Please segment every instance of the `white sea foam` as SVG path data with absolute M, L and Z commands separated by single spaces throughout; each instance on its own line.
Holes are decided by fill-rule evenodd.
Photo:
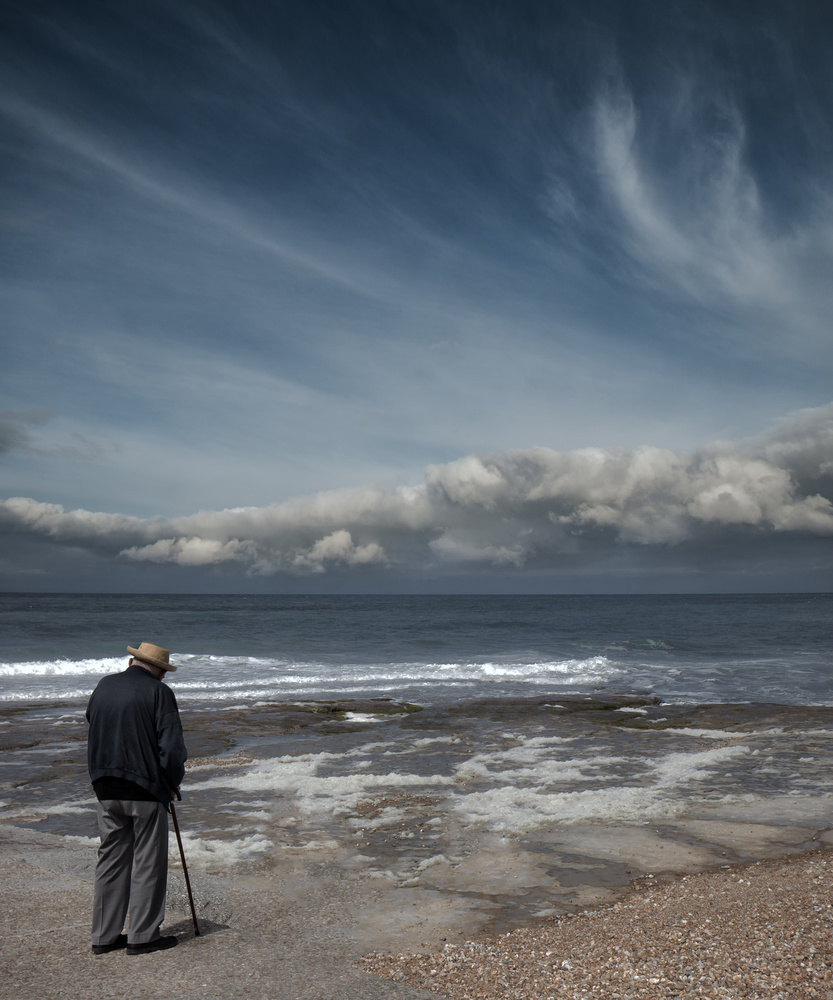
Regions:
M 172 655 L 172 662 L 181 669 L 166 678 L 179 697 L 186 702 L 262 702 L 268 698 L 281 699 L 386 695 L 401 697 L 403 692 L 430 700 L 433 692 L 460 692 L 488 686 L 554 687 L 572 689 L 610 683 L 622 675 L 621 667 L 605 656 L 544 660 L 536 658 L 476 661 L 406 661 L 363 663 L 336 661 L 299 661 L 259 656 L 217 656 L 182 653 Z M 101 658 L 38 660 L 0 663 L 0 681 L 4 700 L 38 700 L 88 697 L 100 676 L 125 669 L 127 656 Z
M 232 787 L 242 791 L 262 792 L 267 791 L 293 797 L 299 811 L 305 815 L 330 814 L 347 809 L 354 809 L 358 801 L 374 793 L 393 788 L 410 788 L 452 784 L 454 779 L 450 776 L 423 775 L 398 772 L 376 774 L 362 770 L 344 775 L 320 775 L 318 770 L 328 761 L 344 759 L 342 755 L 322 753 L 297 757 L 287 756 L 259 762 L 250 770 L 238 775 L 221 775 L 192 786 L 192 790 Z
M 418 872 L 422 872 L 431 867 L 442 864 L 449 864 L 449 859 L 443 854 L 437 854 L 424 860 L 417 865 L 415 870 Z
M 541 828 L 585 822 L 619 823 L 671 820 L 683 814 L 686 805 L 681 801 L 671 802 L 658 791 L 637 786 L 554 793 L 545 793 L 540 789 L 505 786 L 467 795 L 455 802 L 455 815 L 466 825 L 506 834 L 528 833 Z
M 779 727 L 756 731 L 705 729 L 681 727 L 677 728 L 668 728 L 657 731 L 668 735 L 715 739 L 721 740 L 781 736 L 786 734 L 784 729 Z M 819 731 L 828 737 L 833 735 L 830 731 Z M 792 733 L 786 735 L 796 735 Z
M 627 779 L 612 779 L 607 787 L 553 792 L 547 791 L 548 777 L 558 775 L 558 767 L 541 769 L 543 781 L 539 785 L 519 787 L 513 784 L 502 784 L 488 790 L 461 795 L 452 800 L 452 807 L 458 819 L 464 823 L 500 833 L 518 834 L 553 825 L 570 825 L 583 822 L 601 822 L 607 824 L 670 820 L 681 817 L 691 809 L 691 798 L 679 794 L 681 789 L 709 778 L 716 768 L 727 761 L 748 753 L 748 748 L 740 746 L 713 749 L 690 754 L 681 753 L 638 759 L 645 774 L 639 775 L 640 780 L 631 784 Z M 586 776 L 577 768 L 576 778 L 580 780 Z
M 21 677 L 70 677 L 84 675 L 103 675 L 125 669 L 126 657 L 117 658 L 94 658 L 78 660 L 28 661 L 22 662 L 0 663 L 0 677 L 16 678 Z
M 186 832 L 181 832 L 184 853 L 189 867 L 210 868 L 224 868 L 254 855 L 266 853 L 275 846 L 269 838 L 257 833 L 235 840 L 227 840 L 204 838 Z M 181 867 L 179 852 L 174 833 L 169 832 L 169 856 L 172 867 Z
M 62 839 L 68 842 L 81 846 L 93 848 L 98 848 L 100 842 L 98 838 L 94 838 L 72 835 L 65 835 Z
M 303 662 L 257 657 L 212 657 L 184 654 L 178 658 L 178 663 L 189 668 L 176 676 L 176 689 L 182 696 L 212 700 L 223 697 L 261 698 L 266 691 L 272 691 L 276 697 L 305 697 L 319 690 L 342 695 L 362 695 L 370 692 L 393 693 L 412 687 L 452 686 L 503 683 L 533 685 L 562 684 L 568 687 L 606 682 L 621 673 L 621 669 L 604 656 L 561 660 L 453 661 L 449 662 L 411 661 L 368 663 L 333 662 Z
M 694 802 L 704 807 L 696 788 L 724 771 L 727 763 L 748 756 L 751 748 L 743 744 L 657 754 L 562 756 L 570 740 L 560 737 L 536 736 L 523 739 L 519 734 L 507 733 L 519 744 L 499 751 L 479 753 L 440 774 L 418 774 L 404 767 L 379 773 L 370 770 L 366 748 L 353 749 L 343 754 L 325 753 L 283 757 L 258 762 L 243 772 L 218 775 L 191 787 L 196 794 L 203 789 L 233 788 L 243 793 L 269 794 L 288 798 L 297 816 L 339 818 L 354 830 L 368 824 L 355 814 L 359 802 L 396 791 L 415 790 L 442 796 L 447 811 L 461 824 L 504 834 L 521 834 L 548 826 L 586 822 L 619 823 L 673 820 L 687 814 Z M 407 816 L 407 807 L 395 801 L 373 815 L 373 826 L 396 826 Z M 401 755 L 414 754 L 414 763 L 420 760 L 425 741 L 419 740 L 402 748 Z
M 337 841 L 332 839 L 320 839 L 306 842 L 302 844 L 280 845 L 284 850 L 303 851 L 330 850 L 340 847 Z
M 625 757 L 595 757 L 583 759 L 553 760 L 532 759 L 529 754 L 522 755 L 522 759 L 529 762 L 529 766 L 513 768 L 494 766 L 512 759 L 511 753 L 491 755 L 485 754 L 473 757 L 456 769 L 457 782 L 466 783 L 478 779 L 486 779 L 515 784 L 530 783 L 542 788 L 556 784 L 591 781 L 607 774 L 610 765 L 632 763 Z
M 50 815 L 89 815 L 91 810 L 95 805 L 97 801 L 94 796 L 74 803 L 58 804 L 51 804 L 46 808 Z
M 789 802 L 815 788 L 828 804 L 831 794 L 819 785 L 803 739 L 798 754 L 752 758 L 751 737 L 778 738 L 778 747 L 790 748 L 779 740 L 798 736 L 774 729 L 762 734 L 712 730 L 664 731 L 673 742 L 658 741 L 658 734 L 613 733 L 595 744 L 596 753 L 588 753 L 583 741 L 514 729 L 501 732 L 501 749 L 479 751 L 469 757 L 454 755 L 455 735 L 413 738 L 402 733 L 397 741 L 374 741 L 339 752 L 329 751 L 253 761 L 232 772 L 225 770 L 188 785 L 197 802 L 203 793 L 224 791 L 210 818 L 210 827 L 187 834 L 186 855 L 199 868 L 221 868 L 275 849 L 319 850 L 329 843 L 336 826 L 352 838 L 369 828 L 396 830 L 400 842 L 409 838 L 408 822 L 417 818 L 422 831 L 435 827 L 440 837 L 448 824 L 457 830 L 509 838 L 588 824 L 612 826 L 658 822 L 673 824 L 758 810 L 780 822 L 789 817 Z M 378 872 L 401 885 L 420 877 L 423 862 L 406 870 Z M 750 791 L 741 774 L 748 773 L 768 786 L 765 796 Z M 85 804 L 79 800 L 58 808 L 70 816 Z M 421 773 L 428 759 L 440 765 L 441 773 Z M 717 745 L 694 741 L 701 736 L 718 737 Z M 429 865 L 443 863 L 441 854 L 434 854 Z M 432 745 L 442 752 L 426 759 Z M 361 804 L 373 802 L 369 815 Z

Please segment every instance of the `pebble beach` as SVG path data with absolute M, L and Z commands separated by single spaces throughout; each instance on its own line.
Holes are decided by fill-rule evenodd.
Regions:
M 437 954 L 368 955 L 361 966 L 381 975 L 457 1000 L 583 1000 L 588 997 L 621 1000 L 673 998 L 736 998 L 740 1000 L 813 1000 L 832 996 L 833 966 L 831 939 L 833 919 L 833 853 L 828 849 L 805 856 L 688 876 L 670 884 L 654 885 L 647 879 L 622 902 L 514 931 L 486 941 L 447 946 Z

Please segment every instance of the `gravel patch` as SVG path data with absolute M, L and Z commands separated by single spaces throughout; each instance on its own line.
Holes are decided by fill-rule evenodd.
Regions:
M 440 954 L 366 955 L 361 966 L 378 975 L 457 1000 L 575 1000 L 598 997 L 613 1000 L 684 998 L 755 1000 L 813 1000 L 832 997 L 833 852 L 824 849 L 805 856 L 683 877 L 677 882 L 653 885 L 648 878 L 624 900 L 607 908 L 549 920 L 536 927 L 516 930 L 489 941 L 446 946 Z

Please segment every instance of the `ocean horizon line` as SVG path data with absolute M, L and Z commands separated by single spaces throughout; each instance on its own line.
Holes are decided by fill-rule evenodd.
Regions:
M 692 591 L 606 591 L 602 592 L 580 591 L 378 591 L 243 591 L 213 590 L 209 591 L 115 590 L 13 590 L 0 588 L 0 596 L 151 596 L 184 598 L 189 597 L 279 597 L 320 598 L 343 597 L 422 597 L 431 598 L 454 597 L 465 598 L 488 597 L 510 598 L 515 597 L 613 597 L 617 598 L 640 597 L 656 598 L 669 597 L 704 597 L 829 596 L 833 595 L 833 589 L 817 590 L 764 590 L 714 591 L 710 590 Z

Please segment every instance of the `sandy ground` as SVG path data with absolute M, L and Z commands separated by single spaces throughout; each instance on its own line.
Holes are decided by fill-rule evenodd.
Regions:
M 181 945 L 169 951 L 143 956 L 128 956 L 122 951 L 96 957 L 90 952 L 89 929 L 95 850 L 85 845 L 72 846 L 53 836 L 3 825 L 0 829 L 0 882 L 2 886 L 0 996 L 14 1000 L 134 1000 L 259 1000 L 328 1000 L 334 998 L 413 1000 L 431 995 L 424 991 L 371 975 L 354 965 L 368 945 L 353 933 L 358 900 L 335 866 L 320 865 L 294 868 L 282 877 L 262 873 L 227 876 L 195 873 L 193 881 L 200 914 L 201 936 L 195 939 L 180 876 L 171 873 L 168 918 L 162 932 L 178 934 Z

